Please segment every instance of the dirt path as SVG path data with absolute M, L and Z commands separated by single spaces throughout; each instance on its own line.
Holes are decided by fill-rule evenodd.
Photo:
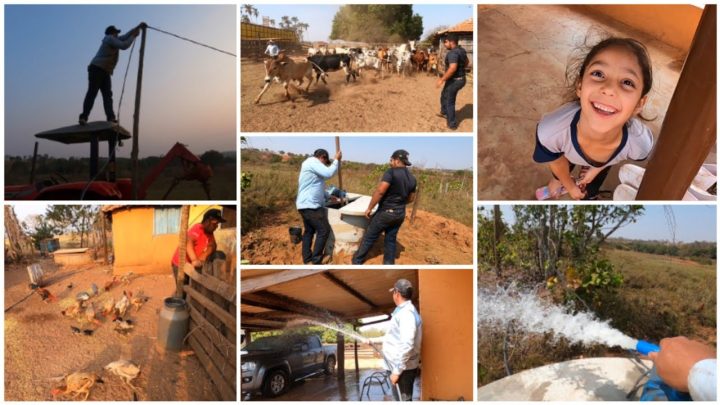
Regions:
M 135 322 L 135 329 L 125 336 L 114 331 L 110 320 L 99 317 L 103 324 L 90 329 L 96 329 L 92 336 L 74 335 L 70 327 L 91 328 L 61 314 L 61 303 L 72 301 L 78 292 L 89 290 L 92 282 L 101 287 L 110 277 L 110 267 L 100 265 L 58 269 L 50 260 L 41 260 L 43 269 L 52 271 L 50 285 L 46 288 L 58 297 L 58 302 L 44 303 L 36 293 L 5 313 L 5 400 L 21 400 L 44 401 L 51 399 L 50 389 L 60 385 L 51 379 L 75 371 L 95 372 L 105 381 L 92 387 L 88 400 L 103 401 L 117 400 L 132 401 L 132 391 L 118 377 L 102 370 L 108 363 L 123 358 L 140 365 L 141 373 L 132 383 L 138 388 L 139 400 L 218 400 L 211 382 L 194 355 L 182 360 L 176 353 L 161 354 L 154 347 L 156 343 L 158 315 L 164 297 L 170 296 L 174 288 L 171 275 L 150 275 L 137 278 L 128 285 L 116 287 L 92 300 L 101 303 L 110 295 L 116 299 L 121 297 L 123 289 L 137 292 L 140 288 L 151 299 L 137 311 L 129 309 L 129 318 Z M 8 265 L 5 272 L 5 309 L 29 294 L 27 273 L 24 266 Z
M 346 84 L 343 71 L 328 73 L 328 85 L 313 83 L 307 96 L 300 96 L 291 89 L 291 95 L 296 101 L 290 102 L 285 99 L 283 87 L 274 82 L 263 96 L 259 104 L 252 104 L 262 87 L 265 73 L 262 63 L 248 60 L 241 60 L 241 130 L 244 132 L 473 132 L 473 80 L 468 80 L 466 85 L 458 94 L 455 108 L 458 112 L 459 130 L 453 131 L 447 129 L 445 120 L 434 115 L 439 111 L 439 99 L 441 90 L 435 87 L 436 78 L 423 73 L 418 73 L 410 77 L 400 77 L 386 74 L 382 79 L 373 72 L 367 72 L 355 83 Z
M 452 220 L 441 217 L 426 211 L 418 210 L 414 225 L 410 225 L 408 217 L 398 233 L 398 256 L 395 264 L 471 264 L 473 257 L 473 235 L 472 228 Z M 288 227 L 292 225 L 303 225 L 298 213 L 289 211 L 275 216 L 271 223 L 268 215 L 267 225 L 259 229 L 249 231 L 241 240 L 242 259 L 247 260 L 252 264 L 302 264 L 301 251 L 301 244 L 294 245 L 289 240 Z M 371 250 L 367 264 L 382 264 L 382 236 Z M 334 256 L 331 264 L 351 264 L 352 255 L 340 253 Z

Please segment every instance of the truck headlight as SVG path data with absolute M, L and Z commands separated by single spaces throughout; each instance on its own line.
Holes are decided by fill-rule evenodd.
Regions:
M 254 371 L 256 367 L 256 363 L 254 362 L 246 362 L 241 364 L 241 371 L 246 372 L 244 371 L 250 372 Z

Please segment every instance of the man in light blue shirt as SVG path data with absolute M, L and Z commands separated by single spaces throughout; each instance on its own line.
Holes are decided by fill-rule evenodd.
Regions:
M 279 49 L 278 45 L 275 44 L 273 40 L 269 40 L 266 49 L 264 53 L 274 59 L 276 59 L 279 53 Z
M 139 34 L 141 30 L 148 26 L 143 22 L 123 36 L 118 35 L 121 31 L 112 25 L 106 28 L 105 32 L 105 36 L 98 51 L 87 68 L 88 72 L 88 89 L 83 102 L 83 110 L 79 117 L 79 124 L 83 125 L 87 123 L 89 115 L 95 101 L 98 91 L 102 92 L 103 104 L 107 121 L 112 122 L 117 122 L 113 108 L 112 89 L 111 76 L 118 61 L 119 57 L 119 50 L 124 50 L 130 47 L 135 39 Z
M 389 290 L 393 295 L 393 300 L 397 307 L 392 314 L 391 324 L 383 339 L 382 352 L 387 364 L 388 371 L 392 385 L 397 384 L 403 399 L 398 398 L 397 389 L 392 390 L 396 401 L 412 401 L 414 382 L 418 372 L 422 339 L 422 319 L 411 301 L 413 294 L 413 288 L 411 282 L 406 279 L 398 279 L 393 287 Z
M 302 164 L 298 182 L 298 193 L 296 201 L 296 206 L 303 219 L 305 229 L 302 240 L 302 255 L 304 264 L 319 264 L 323 263 L 325 245 L 330 234 L 331 230 L 325 205 L 326 200 L 325 181 L 335 175 L 340 164 L 342 153 L 338 150 L 332 163 L 330 162 L 328 152 L 323 149 L 317 149 L 312 156 L 306 159 Z M 312 246 L 313 238 L 317 232 L 314 249 Z

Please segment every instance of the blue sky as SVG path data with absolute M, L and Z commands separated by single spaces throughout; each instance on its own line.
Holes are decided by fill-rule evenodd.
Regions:
M 273 19 L 279 24 L 282 16 L 297 17 L 301 21 L 307 23 L 309 27 L 303 38 L 306 41 L 328 41 L 332 26 L 333 17 L 341 5 L 253 5 L 258 9 L 259 17 L 250 21 L 256 23 L 261 23 L 263 15 Z M 450 26 L 455 25 L 473 16 L 474 5 L 461 5 L 453 4 L 441 5 L 417 4 L 413 6 L 413 11 L 423 17 L 423 38 L 434 28 L 443 25 Z
M 672 205 L 671 208 L 676 221 L 675 239 L 679 242 L 706 241 L 716 242 L 716 207 L 708 205 Z M 663 240 L 672 241 L 672 234 L 667 221 L 663 205 L 646 205 L 644 213 L 634 224 L 630 224 L 618 230 L 612 237 L 622 237 L 631 239 L 650 240 Z M 511 206 L 502 204 L 501 208 L 505 222 L 514 223 L 514 217 Z M 491 206 L 484 206 L 486 210 Z
M 5 155 L 31 155 L 36 133 L 77 123 L 87 85 L 87 66 L 97 51 L 108 25 L 114 25 L 126 32 L 143 21 L 152 26 L 235 53 L 237 46 L 237 10 L 234 5 L 190 6 L 168 5 L 7 5 L 5 9 Z M 165 154 L 177 140 L 188 145 L 190 149 L 198 154 L 210 149 L 225 151 L 236 149 L 236 84 L 237 58 L 207 49 L 152 30 L 147 30 L 140 121 L 140 156 Z M 139 45 L 138 39 L 130 67 L 119 120 L 123 127 L 132 130 L 132 124 Z M 89 145 L 67 146 L 41 140 L 39 153 L 55 156 L 85 156 L 89 154 Z M 116 113 L 130 50 L 122 51 L 112 79 Z M 98 95 L 89 120 L 104 120 L 101 95 Z M 130 153 L 130 141 L 117 154 L 127 158 Z
M 367 163 L 387 163 L 392 153 L 398 149 L 406 149 L 409 153 L 411 162 L 415 167 L 449 169 L 471 169 L 475 158 L 473 151 L 472 137 L 413 137 L 341 136 L 340 140 L 343 153 L 343 160 Z M 335 147 L 335 136 L 313 137 L 303 136 L 281 137 L 269 137 L 251 136 L 246 138 L 248 142 L 248 147 L 301 154 L 312 154 L 315 149 L 324 148 L 334 155 Z

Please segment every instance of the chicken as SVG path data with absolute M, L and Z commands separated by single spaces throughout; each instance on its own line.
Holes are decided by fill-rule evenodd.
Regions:
M 95 318 L 96 314 L 96 312 L 94 306 L 92 302 L 89 302 L 86 307 L 84 313 L 86 320 L 90 323 L 98 325 L 101 325 L 101 322 Z
M 76 301 L 76 302 L 63 310 L 61 312 L 64 316 L 73 317 L 74 317 L 80 314 L 82 307 L 82 302 L 80 301 Z
M 78 293 L 76 296 L 76 300 L 79 301 L 88 301 L 91 297 L 89 293 L 83 291 L 83 292 Z
M 38 288 L 34 291 L 41 297 L 43 301 L 47 303 L 49 302 L 53 302 L 57 301 L 57 297 L 53 295 L 50 291 L 44 288 Z
M 112 362 L 105 366 L 105 369 L 118 376 L 127 384 L 134 388 L 130 382 L 139 375 L 140 371 L 139 367 L 134 364 L 130 361 L 121 359 L 117 361 Z
M 73 398 L 76 398 L 82 394 L 85 395 L 81 401 L 86 401 L 90 394 L 90 388 L 97 382 L 104 382 L 94 374 L 85 372 L 75 372 L 65 377 L 66 386 L 64 390 L 56 388 L 51 391 L 54 401 L 58 395 L 63 395 L 72 394 Z
M 124 285 L 129 285 L 136 277 L 133 272 L 130 272 L 125 275 L 121 276 L 121 280 Z
M 117 276 L 113 276 L 112 279 L 106 282 L 103 287 L 104 291 L 108 291 L 114 286 L 119 284 L 119 280 Z
M 115 303 L 114 299 L 111 297 L 105 301 L 102 306 L 102 315 L 106 317 L 110 315 L 113 311 L 114 309 Z
M 118 332 L 122 334 L 126 334 L 130 332 L 134 327 L 134 326 L 131 320 L 123 320 L 122 318 L 118 318 L 113 321 L 114 325 L 115 323 L 114 329 Z
M 130 300 L 131 304 L 132 305 L 134 310 L 137 311 L 141 308 L 141 306 L 149 300 L 149 297 L 144 296 L 144 292 L 141 288 L 135 296 Z
M 120 318 L 124 317 L 128 307 L 130 303 L 129 297 L 130 294 L 123 290 L 123 296 L 115 305 L 115 315 L 114 319 Z
M 95 296 L 99 295 L 98 294 L 98 288 L 96 284 L 94 283 L 92 283 L 91 286 L 92 295 Z

